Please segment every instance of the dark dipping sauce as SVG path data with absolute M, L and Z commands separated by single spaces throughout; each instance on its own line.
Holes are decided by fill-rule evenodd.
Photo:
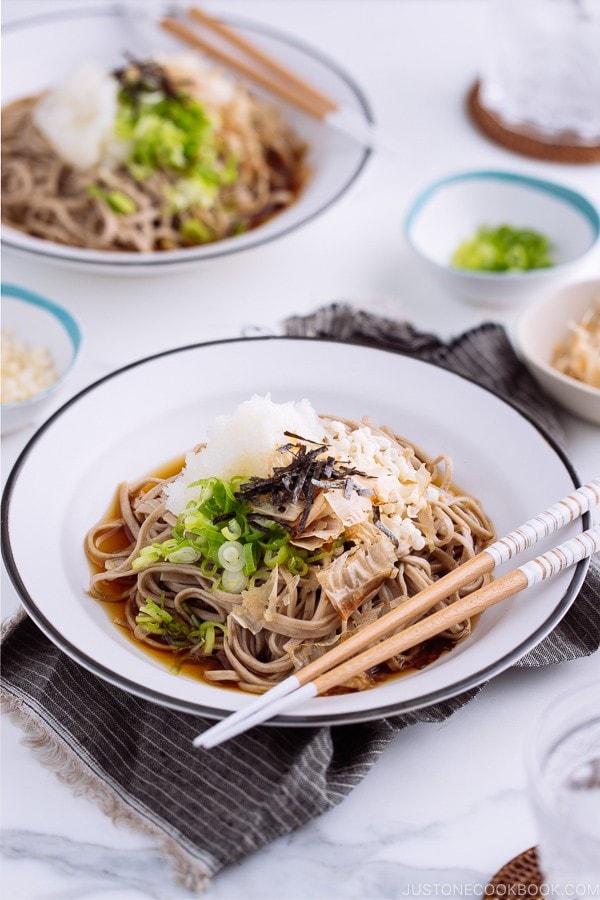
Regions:
M 217 657 L 179 662 L 177 655 L 173 650 L 157 648 L 136 639 L 126 622 L 126 612 L 127 600 L 119 599 L 111 600 L 110 596 L 113 586 L 111 582 L 105 582 L 103 586 L 104 600 L 90 598 L 101 606 L 114 626 L 138 649 L 165 668 L 173 671 L 173 674 L 181 674 L 202 681 L 206 680 L 202 677 L 206 671 L 224 669 Z M 132 537 L 125 525 L 103 538 L 101 545 L 103 552 L 117 553 L 131 545 Z M 185 458 L 181 456 L 167 463 L 150 473 L 149 478 L 167 479 L 179 473 L 184 466 Z M 116 519 L 119 515 L 118 497 L 116 490 L 113 499 L 102 520 L 107 522 Z M 222 682 L 216 686 L 235 691 L 242 691 L 234 682 Z M 102 567 L 88 560 L 92 574 L 103 571 Z M 122 594 L 123 582 L 119 585 L 114 584 L 114 594 Z M 205 683 L 215 686 L 215 683 L 206 681 Z M 136 579 L 131 578 L 132 585 Z
M 179 662 L 173 650 L 153 647 L 136 639 L 126 623 L 126 600 L 110 600 L 111 582 L 106 582 L 103 589 L 106 600 L 92 599 L 102 607 L 113 624 L 130 640 L 132 644 L 162 666 L 178 674 L 202 681 L 212 686 L 247 694 L 236 682 L 212 682 L 204 678 L 204 672 L 225 669 L 217 657 Z M 371 689 L 379 684 L 415 673 L 429 665 L 461 643 L 464 638 L 457 642 L 441 635 L 423 642 L 409 665 L 400 671 L 391 670 L 385 662 L 369 669 L 366 673 L 371 684 L 363 689 L 342 686 L 334 687 L 321 696 L 332 696 L 358 692 Z M 102 550 L 113 553 L 126 548 L 131 544 L 131 536 L 124 526 L 102 540 Z M 148 477 L 166 479 L 180 472 L 184 464 L 184 457 L 179 457 L 153 471 Z M 109 521 L 118 517 L 117 492 L 102 521 Z M 103 569 L 90 561 L 91 571 L 95 574 Z M 471 618 L 471 624 L 474 628 L 479 616 Z M 122 593 L 122 584 L 115 588 L 115 593 Z

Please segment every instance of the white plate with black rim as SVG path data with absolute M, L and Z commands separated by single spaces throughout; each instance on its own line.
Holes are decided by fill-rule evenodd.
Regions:
M 353 184 L 361 172 L 370 154 L 366 147 L 269 94 L 269 101 L 281 108 L 283 116 L 309 146 L 308 164 L 311 170 L 311 178 L 296 201 L 290 207 L 248 232 L 201 246 L 149 253 L 100 251 L 68 246 L 26 234 L 2 224 L 2 244 L 10 250 L 41 260 L 83 270 L 115 274 L 166 273 L 216 258 L 251 249 L 280 238 L 307 224 L 341 198 Z M 85 60 L 92 60 L 110 70 L 123 64 L 128 55 L 140 57 L 139 36 L 131 32 L 117 4 L 86 8 L 65 8 L 34 17 L 12 21 L 2 27 L 3 62 L 2 105 L 23 97 L 34 96 L 55 85 Z M 314 85 L 365 124 L 373 122 L 368 102 L 351 76 L 330 59 L 293 37 L 266 26 L 241 19 L 228 18 L 227 22 L 262 49 L 282 62 L 298 75 Z M 182 53 L 186 47 L 156 28 L 149 53 Z M 256 86 L 255 92 L 267 96 Z
M 387 351 L 311 339 L 255 338 L 188 346 L 136 362 L 104 378 L 75 396 L 43 425 L 24 450 L 9 477 L 2 502 L 2 533 L 6 566 L 26 611 L 51 640 L 81 665 L 124 690 L 172 708 L 219 718 L 248 702 L 248 695 L 174 672 L 132 642 L 87 593 L 90 571 L 83 549 L 84 533 L 107 512 L 118 483 L 151 473 L 205 439 L 207 428 L 217 415 L 230 411 L 253 394 L 270 394 L 276 403 L 307 397 L 319 412 L 386 424 L 434 456 L 442 452 L 453 457 L 456 483 L 480 500 L 501 536 L 573 490 L 579 481 L 568 460 L 550 438 L 510 404 L 472 382 L 437 366 Z M 457 695 L 499 674 L 541 641 L 565 615 L 583 582 L 586 562 L 484 612 L 470 637 L 425 669 L 391 679 L 368 691 L 316 698 L 276 722 L 296 726 L 366 720 L 414 710 Z M 588 527 L 586 517 L 564 529 L 561 541 Z M 537 546 L 535 556 L 558 541 Z

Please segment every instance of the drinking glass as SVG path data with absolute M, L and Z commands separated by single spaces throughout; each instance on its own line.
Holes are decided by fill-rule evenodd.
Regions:
M 573 692 L 559 697 L 540 717 L 534 726 L 528 744 L 526 757 L 532 803 L 539 829 L 538 856 L 547 895 L 553 897 L 600 897 L 600 682 L 584 684 Z
M 600 144 L 600 0 L 490 0 L 480 76 L 480 97 L 483 107 L 494 114 L 509 129 L 533 136 L 548 143 L 587 146 Z

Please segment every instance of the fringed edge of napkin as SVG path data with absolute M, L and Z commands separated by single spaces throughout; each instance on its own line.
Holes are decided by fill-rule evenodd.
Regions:
M 22 733 L 20 743 L 30 749 L 37 760 L 63 783 L 69 786 L 75 796 L 84 796 L 95 804 L 117 826 L 124 825 L 153 839 L 171 866 L 178 884 L 189 890 L 200 894 L 208 888 L 213 874 L 201 862 L 185 852 L 177 841 L 171 838 L 140 813 L 131 808 L 108 783 L 95 773 L 45 721 L 39 714 L 36 708 L 2 685 L 0 692 L 0 712 L 7 715 Z M 14 628 L 27 614 L 21 609 L 17 614 L 2 625 L 2 637 Z

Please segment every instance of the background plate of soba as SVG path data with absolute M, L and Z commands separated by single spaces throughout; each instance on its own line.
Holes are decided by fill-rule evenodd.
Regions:
M 83 548 L 85 533 L 108 512 L 118 484 L 156 472 L 206 439 L 207 430 L 217 416 L 231 412 L 250 396 L 270 394 L 276 403 L 307 398 L 318 413 L 386 425 L 433 457 L 447 453 L 454 462 L 454 482 L 480 502 L 500 537 L 571 491 L 579 481 L 566 457 L 547 435 L 508 403 L 470 381 L 431 364 L 379 350 L 317 340 L 268 337 L 189 346 L 136 362 L 98 381 L 68 402 L 35 434 L 9 477 L 3 500 L 3 536 L 6 567 L 28 613 L 53 642 L 84 667 L 125 690 L 171 708 L 219 718 L 251 699 L 239 690 L 212 685 L 184 671 L 174 674 L 170 664 L 136 644 L 100 603 L 89 596 L 90 567 Z M 518 661 L 556 626 L 576 597 L 587 567 L 584 563 L 483 612 L 469 636 L 424 668 L 386 679 L 371 689 L 316 698 L 276 722 L 294 726 L 373 719 L 428 706 L 485 682 Z M 588 526 L 585 517 L 564 530 L 563 540 Z M 557 543 L 541 541 L 534 556 Z
M 84 216 L 78 228 L 67 220 L 72 213 L 60 213 L 68 230 L 66 239 L 60 220 L 56 229 L 46 230 L 46 219 L 54 220 L 52 210 L 35 209 L 40 197 L 26 173 L 3 174 L 4 209 L 1 243 L 15 252 L 51 262 L 88 271 L 128 274 L 170 271 L 262 245 L 305 225 L 345 194 L 362 170 L 371 152 L 364 146 L 240 76 L 238 80 L 261 100 L 273 106 L 306 149 L 303 161 L 304 175 L 292 199 L 279 208 L 274 200 L 275 213 L 270 216 L 268 207 L 238 233 L 222 236 L 209 242 L 171 249 L 167 235 L 165 249 L 111 249 L 111 245 L 91 250 L 82 234 L 104 233 L 108 228 L 125 229 L 125 216 L 105 216 L 102 222 L 73 202 L 74 216 Z M 111 73 L 129 60 L 191 54 L 196 52 L 156 27 L 147 40 L 148 28 L 137 30 L 121 15 L 116 4 L 88 9 L 67 9 L 9 23 L 2 28 L 3 54 L 2 106 L 3 110 L 3 154 L 5 168 L 10 161 L 9 142 L 10 119 L 4 111 L 25 98 L 33 98 L 53 89 L 89 61 Z M 357 117 L 358 124 L 371 122 L 369 107 L 359 87 L 336 64 L 294 38 L 246 21 L 230 20 L 229 25 Z M 13 224 L 6 224 L 11 190 L 26 194 L 26 211 L 13 216 Z M 209 64 L 225 73 L 225 67 L 214 61 Z M 63 235 L 57 240 L 46 236 L 55 232 Z M 16 133 L 24 133 L 23 127 L 17 123 Z M 69 245 L 71 238 L 84 246 Z

